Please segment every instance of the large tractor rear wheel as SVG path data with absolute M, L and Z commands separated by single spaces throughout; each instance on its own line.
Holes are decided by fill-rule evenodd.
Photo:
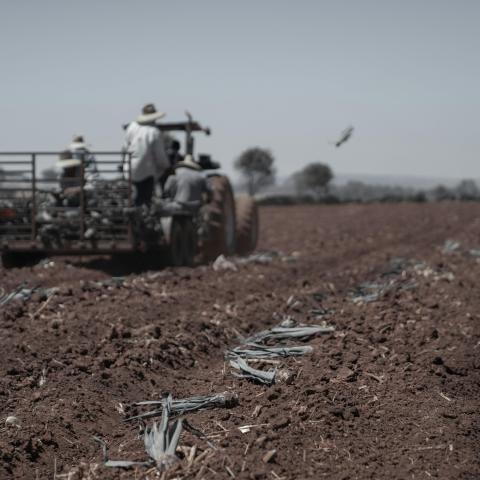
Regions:
M 256 247 L 258 239 L 258 230 L 259 226 L 257 205 L 253 197 L 246 195 L 238 195 L 236 199 L 236 250 L 239 255 L 246 255 L 254 251 Z
M 234 255 L 236 248 L 236 240 L 235 236 L 236 232 L 235 202 L 230 183 L 227 177 L 220 175 L 216 175 L 208 178 L 213 191 L 212 201 L 206 207 L 206 214 L 208 218 L 208 236 L 200 247 L 200 252 L 205 260 L 212 260 L 222 254 L 227 255 Z

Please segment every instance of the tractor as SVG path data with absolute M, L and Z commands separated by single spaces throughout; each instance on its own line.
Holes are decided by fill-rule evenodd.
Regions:
M 99 177 L 96 181 L 86 181 L 83 165 L 74 194 L 60 190 L 57 177 L 37 175 L 38 165 L 58 156 L 58 152 L 0 152 L 0 250 L 4 269 L 30 265 L 42 258 L 58 255 L 99 255 L 126 256 L 143 255 L 173 266 L 191 266 L 200 261 L 210 261 L 221 255 L 245 255 L 255 249 L 258 237 L 258 212 L 254 199 L 247 195 L 234 196 L 228 177 L 219 172 L 219 165 L 207 155 L 198 155 L 198 162 L 214 193 L 196 212 L 184 211 L 169 212 L 161 196 L 155 196 L 151 207 L 134 207 L 131 173 L 131 153 L 116 151 L 90 152 L 95 156 Z M 185 133 L 185 153 L 194 156 L 194 133 L 210 134 L 210 129 L 203 127 L 189 115 L 186 122 L 159 123 L 155 126 L 168 137 L 179 132 Z

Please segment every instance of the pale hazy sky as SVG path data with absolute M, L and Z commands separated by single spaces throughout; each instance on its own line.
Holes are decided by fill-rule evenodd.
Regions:
M 83 133 L 95 149 L 117 149 L 122 142 L 121 124 L 134 118 L 143 104 L 152 101 L 168 114 L 168 121 L 182 119 L 185 108 L 213 129 L 213 136 L 200 142 L 201 150 L 212 153 L 230 172 L 233 159 L 247 146 L 259 145 L 273 149 L 280 175 L 286 175 L 312 161 L 328 162 L 337 173 L 424 175 L 454 177 L 480 177 L 480 0 L 394 0 L 204 1 L 45 0 L 0 0 L 0 149 L 60 149 L 68 144 L 73 133 Z M 350 123 L 357 128 L 352 139 L 338 150 L 327 143 Z

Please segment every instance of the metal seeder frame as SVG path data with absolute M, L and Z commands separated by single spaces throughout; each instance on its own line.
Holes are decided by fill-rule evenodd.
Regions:
M 127 213 L 133 204 L 133 196 L 131 176 L 131 154 L 117 151 L 96 151 L 88 152 L 94 156 L 100 180 L 86 181 L 84 165 L 80 169 L 80 177 L 71 179 L 78 184 L 77 201 L 74 205 L 59 201 L 55 203 L 51 201 L 45 207 L 43 200 L 49 196 L 59 198 L 59 189 L 54 187 L 60 183 L 58 178 L 44 178 L 38 175 L 37 170 L 39 157 L 51 157 L 58 158 L 59 152 L 0 152 L 0 251 L 5 252 L 32 252 L 60 254 L 96 254 L 129 251 L 136 249 L 132 228 L 132 222 Z M 40 234 L 45 224 L 60 229 L 68 228 L 68 236 L 60 244 L 46 245 Z M 87 227 L 93 220 L 94 215 L 99 218 L 108 213 L 115 212 L 114 222 L 109 225 L 96 225 L 96 234 L 94 238 L 85 238 Z M 48 218 L 43 220 L 40 211 L 48 212 Z

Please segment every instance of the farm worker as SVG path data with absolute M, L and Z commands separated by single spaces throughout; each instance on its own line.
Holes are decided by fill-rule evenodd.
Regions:
M 80 135 L 75 135 L 68 149 L 71 153 L 73 159 L 79 159 L 83 163 L 84 167 L 84 177 L 87 182 L 90 181 L 98 179 L 98 172 L 95 157 L 91 153 L 86 144 L 84 140 L 84 137 Z
M 169 166 L 169 161 L 165 151 L 163 135 L 155 125 L 155 121 L 165 116 L 165 113 L 157 112 L 155 106 L 151 103 L 144 106 L 141 113 L 134 122 L 130 123 L 126 129 L 124 147 L 124 151 L 131 152 L 131 167 L 132 181 L 136 189 L 135 206 L 150 205 L 154 191 L 155 181 L 161 177 L 163 173 Z
M 172 167 L 183 160 L 184 158 L 182 154 L 180 152 L 181 145 L 179 141 L 175 139 L 172 139 L 167 150 L 170 164 Z
M 159 179 L 159 183 L 163 192 L 165 192 L 165 183 L 168 177 L 174 173 L 175 165 L 182 161 L 184 157 L 180 152 L 181 145 L 179 141 L 175 139 L 171 139 L 168 143 L 168 147 L 166 149 L 167 155 L 169 162 L 169 167 L 164 171 L 162 175 Z
M 205 198 L 208 200 L 212 193 L 211 188 L 206 178 L 201 172 L 202 168 L 198 163 L 194 161 L 191 155 L 187 155 L 184 160 L 176 164 L 174 174 L 169 176 L 165 184 L 165 194 L 172 200 L 167 205 L 167 210 L 172 211 L 184 210 L 195 212 L 199 209 L 204 202 Z
M 82 161 L 78 158 L 74 158 L 70 150 L 65 150 L 59 154 L 59 158 L 56 165 L 60 172 L 60 188 L 64 191 L 69 188 L 81 186 L 81 169 Z
M 62 203 L 64 206 L 77 207 L 80 205 L 81 198 L 82 178 L 82 160 L 79 158 L 74 158 L 70 150 L 66 150 L 60 153 L 56 166 L 60 171 L 60 176 L 59 180 L 63 198 Z M 85 178 L 83 184 L 85 184 Z

